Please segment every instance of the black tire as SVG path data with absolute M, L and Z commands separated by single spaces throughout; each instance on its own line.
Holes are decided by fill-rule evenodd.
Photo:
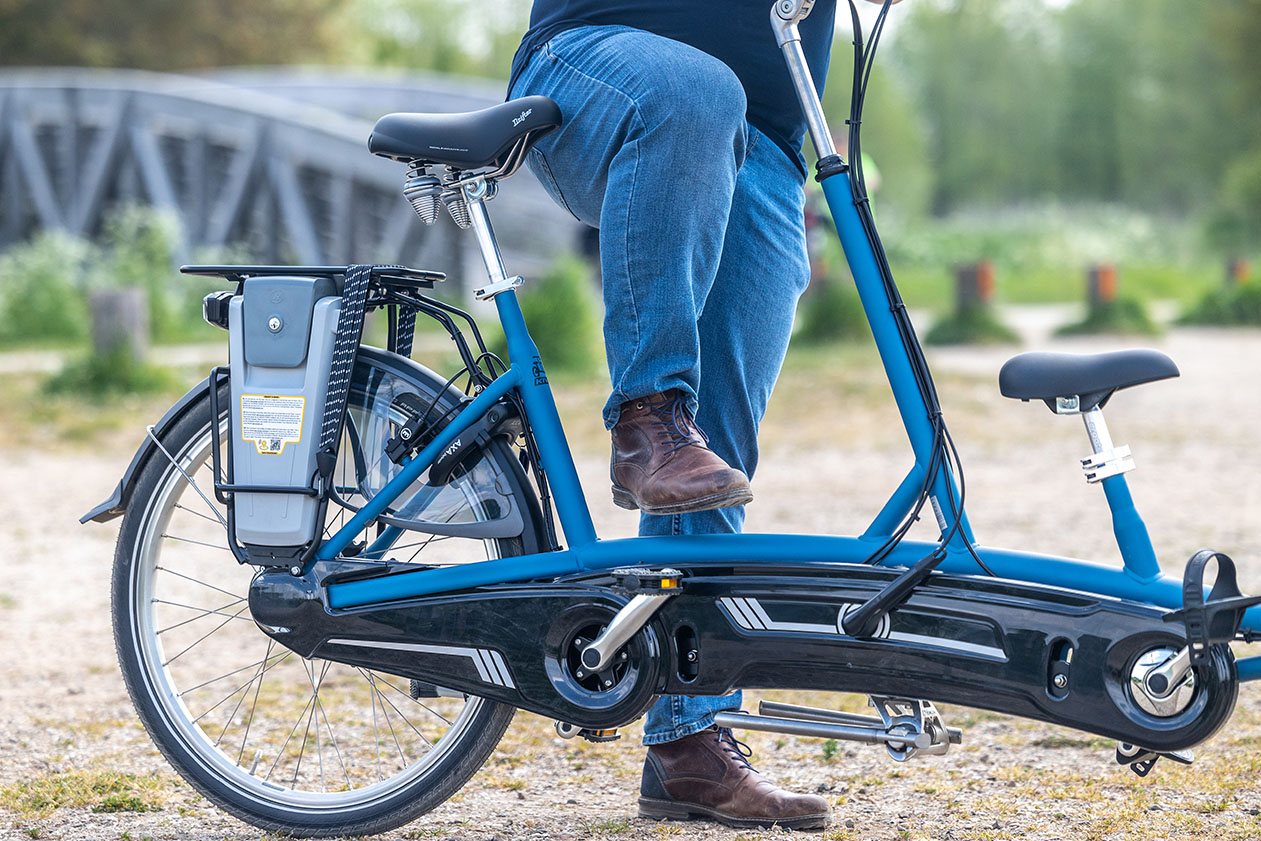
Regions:
M 266 832 L 301 837 L 370 835 L 394 829 L 430 811 L 459 790 L 490 756 L 514 715 L 514 707 L 481 699 L 465 699 L 463 717 L 450 726 L 454 734 L 437 738 L 438 757 L 405 781 L 406 768 L 396 777 L 404 781 L 368 796 L 377 783 L 365 784 L 363 802 L 348 802 L 354 791 L 325 792 L 326 801 L 348 801 L 321 809 L 319 802 L 293 802 L 288 795 L 269 795 L 256 756 L 253 768 L 229 768 L 232 758 L 218 745 L 185 707 L 183 694 L 174 695 L 167 667 L 184 653 L 166 658 L 159 642 L 145 644 L 148 635 L 158 640 L 156 609 L 155 584 L 141 582 L 164 562 L 163 549 L 146 549 L 172 490 L 185 480 L 166 455 L 156 452 L 141 473 L 119 535 L 113 568 L 112 609 L 116 647 L 124 680 L 138 714 L 157 747 L 182 777 L 215 805 Z M 527 515 L 525 533 L 521 538 L 492 540 L 500 557 L 535 550 L 541 535 L 537 505 L 517 458 L 507 444 L 500 441 L 488 456 L 502 470 Z M 209 447 L 210 401 L 204 399 L 161 437 L 161 447 L 181 464 L 196 449 Z M 361 355 L 360 365 L 385 365 L 431 398 L 443 380 L 410 362 L 378 353 Z M 390 721 L 383 690 L 370 680 L 373 729 L 377 730 L 377 694 L 383 719 Z M 325 681 L 322 673 L 317 684 L 312 676 L 312 714 L 317 742 L 320 735 L 319 692 Z M 254 692 L 254 708 L 273 660 L 270 645 L 259 669 L 257 690 L 247 689 L 242 699 Z M 344 760 L 326 711 L 320 709 L 339 762 Z M 224 572 L 239 568 L 230 554 L 224 554 Z M 306 751 L 311 726 L 309 718 L 300 746 Z M 165 539 L 172 510 L 168 507 L 161 528 Z M 276 763 L 282 761 L 289 739 L 276 750 Z M 240 633 L 262 633 L 251 621 Z M 380 774 L 381 740 L 379 732 L 375 751 Z M 244 754 L 249 731 L 247 724 L 237 765 Z M 303 759 L 300 752 L 293 777 L 296 784 Z M 456 400 L 459 393 L 443 394 L 442 403 Z M 319 776 L 324 777 L 324 755 L 321 747 Z M 407 758 L 400 744 L 399 755 L 406 767 Z M 229 406 L 226 390 L 219 406 Z M 234 709 L 227 722 L 231 725 L 238 712 Z M 295 731 L 306 710 L 297 716 Z M 217 583 L 201 582 L 217 590 Z M 253 725 L 255 709 L 248 711 Z

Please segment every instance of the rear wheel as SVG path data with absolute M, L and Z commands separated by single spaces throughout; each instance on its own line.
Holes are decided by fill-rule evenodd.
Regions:
M 305 659 L 266 636 L 251 619 L 246 598 L 255 568 L 238 564 L 225 544 L 225 512 L 214 496 L 211 461 L 212 419 L 207 399 L 166 432 L 139 479 L 119 537 L 113 576 L 113 620 L 120 665 L 136 709 L 157 746 L 181 775 L 216 805 L 264 830 L 302 836 L 362 835 L 390 830 L 434 808 L 458 790 L 490 755 L 512 718 L 514 707 L 455 693 L 416 698 L 407 679 L 326 660 Z M 534 551 L 538 524 L 530 488 L 510 446 L 499 440 L 480 461 L 437 491 L 425 490 L 423 520 L 487 522 L 515 504 L 523 515 L 525 533 L 515 538 L 471 539 L 407 531 L 389 555 L 398 561 L 434 564 L 470 562 Z M 364 353 L 357 370 L 337 480 L 345 495 L 371 494 L 393 467 L 379 457 L 393 395 L 405 389 L 431 401 L 442 382 L 416 366 Z M 459 395 L 451 391 L 438 397 L 440 405 L 453 404 Z M 330 530 L 346 517 L 339 509 L 328 517 Z

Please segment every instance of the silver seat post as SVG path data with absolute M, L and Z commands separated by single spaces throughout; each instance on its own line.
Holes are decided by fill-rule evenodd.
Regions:
M 818 159 L 822 160 L 836 155 L 836 150 L 813 79 L 802 48 L 798 24 L 808 16 L 812 10 L 815 0 L 776 0 L 771 7 L 771 24 L 782 52 L 800 104 L 807 123 L 808 131 Z
M 467 209 L 469 225 L 474 232 L 489 280 L 489 284 L 473 292 L 478 300 L 488 300 L 503 292 L 520 286 L 523 280 L 521 276 L 508 277 L 485 204 L 493 195 L 493 189 L 484 178 L 478 177 L 459 186 Z

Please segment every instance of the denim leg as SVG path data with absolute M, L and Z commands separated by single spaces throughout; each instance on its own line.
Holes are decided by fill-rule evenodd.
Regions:
M 538 141 L 529 157 L 530 166 L 556 200 L 580 220 L 599 228 L 606 316 L 604 330 L 612 390 L 603 412 L 607 427 L 615 425 L 621 403 L 669 388 L 682 389 L 695 409 L 700 380 L 700 317 L 718 269 L 727 222 L 748 135 L 743 89 L 732 71 L 722 62 L 685 44 L 628 27 L 586 26 L 560 33 L 532 56 L 511 95 L 544 94 L 559 103 L 564 125 Z
M 797 167 L 769 140 L 751 127 L 748 153 L 739 174 L 719 269 L 700 319 L 701 373 L 697 421 L 718 456 L 752 477 L 758 462 L 757 432 L 788 347 L 796 304 L 810 278 L 805 242 L 803 183 Z M 723 697 L 662 696 L 649 710 L 644 727 L 644 744 L 657 744 L 686 736 L 712 725 L 714 711 L 739 709 L 743 700 L 739 692 Z M 672 516 L 641 515 L 640 534 L 691 534 L 740 532 L 744 519 L 743 506 Z
M 802 180 L 793 163 L 772 143 L 745 123 L 743 90 L 727 66 L 685 45 L 625 27 L 584 27 L 559 34 L 533 57 L 511 95 L 545 94 L 559 103 L 566 124 L 534 146 L 529 164 L 553 198 L 580 220 L 599 228 L 606 311 L 605 336 L 613 389 L 603 416 L 611 428 L 621 401 L 676 387 L 688 394 L 716 453 L 751 476 L 757 461 L 756 433 L 786 348 L 796 302 L 807 280 L 802 213 Z M 715 712 L 740 708 L 740 692 L 724 697 L 664 696 L 648 711 L 643 743 L 656 744 L 681 738 L 711 726 Z M 744 522 L 742 507 L 675 516 L 641 518 L 641 534 L 736 532 Z
M 701 375 L 697 424 L 709 438 L 709 446 L 726 462 L 752 478 L 758 463 L 758 429 L 786 354 L 797 301 L 809 282 L 809 266 L 805 243 L 803 179 L 795 164 L 771 141 L 751 126 L 747 157 L 739 173 L 718 271 L 699 322 Z M 741 531 L 744 520 L 743 505 L 675 516 L 641 515 L 640 535 L 729 533 Z

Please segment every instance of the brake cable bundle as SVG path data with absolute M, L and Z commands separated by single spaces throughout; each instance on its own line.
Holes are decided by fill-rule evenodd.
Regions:
M 932 486 L 940 474 L 947 479 L 957 476 L 958 500 L 946 481 L 948 513 L 938 505 L 937 511 L 942 527 L 941 535 L 934 550 L 897 577 L 878 593 L 846 617 L 845 628 L 856 635 L 870 635 L 884 615 L 927 578 L 930 572 L 945 559 L 949 545 L 962 528 L 966 483 L 958 450 L 945 422 L 938 395 L 924 353 L 893 277 L 886 253 L 875 226 L 864 174 L 861 143 L 862 113 L 875 56 L 892 1 L 885 0 L 872 27 L 869 42 L 864 44 L 862 25 L 854 0 L 849 0 L 854 36 L 854 64 L 848 132 L 849 179 L 855 207 L 874 256 L 896 325 L 933 431 L 931 453 L 915 505 L 883 544 L 865 560 L 866 564 L 877 564 L 895 549 L 918 520 L 922 510 L 932 497 Z M 965 534 L 963 542 L 971 557 L 986 574 L 995 575 L 979 556 Z

